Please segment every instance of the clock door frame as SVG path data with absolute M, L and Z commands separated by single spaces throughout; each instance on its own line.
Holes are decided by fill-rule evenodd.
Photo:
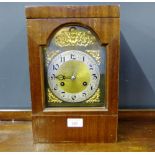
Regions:
M 118 108 L 119 85 L 119 61 L 120 53 L 119 55 L 120 45 L 120 29 L 119 6 L 69 6 L 71 7 L 63 6 L 50 6 L 48 7 L 30 7 L 26 8 L 27 27 L 29 55 L 30 82 L 32 105 L 32 119 L 34 142 L 65 142 L 63 141 L 72 142 L 115 142 L 117 139 Z M 106 49 L 106 77 L 105 96 L 106 108 L 102 107 L 69 107 L 47 108 L 45 107 L 44 74 L 44 70 L 42 48 L 48 44 L 48 41 L 52 33 L 59 27 L 68 23 L 78 23 L 85 26 L 90 27 L 96 33 L 100 40 L 102 44 Z M 67 127 L 67 118 L 82 118 L 84 123 L 82 128 L 73 128 Z M 55 11 L 59 11 L 57 9 L 62 10 L 62 13 L 55 14 Z M 98 13 L 94 11 L 98 9 Z

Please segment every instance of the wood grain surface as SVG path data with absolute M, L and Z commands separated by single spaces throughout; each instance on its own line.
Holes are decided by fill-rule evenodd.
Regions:
M 119 115 L 119 120 L 133 120 L 142 121 L 147 120 L 152 121 L 150 120 L 155 120 L 155 109 L 121 109 L 123 110 L 119 110 L 118 117 Z
M 10 109 L 11 110 L 5 109 L 2 110 L 1 108 L 0 113 L 0 121 L 5 121 L 3 120 L 7 121 L 10 120 L 15 121 L 19 120 L 17 121 L 31 121 L 32 119 L 32 113 L 30 109 L 29 110 L 23 109 L 25 110 L 21 109 L 23 110 L 19 109 L 18 110 L 16 109 L 17 110 L 13 109 L 12 110 Z
M 10 121 L 5 122 L 1 121 L 0 124 L 0 151 L 10 151 L 17 152 L 21 151 L 25 152 L 36 151 L 48 151 L 53 152 L 51 151 L 60 152 L 73 152 L 71 151 L 80 152 L 150 152 L 154 152 L 155 150 L 155 121 L 119 121 L 118 132 L 118 142 L 116 143 L 58 143 L 52 144 L 42 143 L 34 144 L 33 141 L 32 130 L 32 126 L 31 122 L 27 121 L 28 122 L 8 122 Z
M 38 6 L 26 7 L 26 16 L 28 19 L 33 18 L 33 19 L 38 18 L 59 18 L 82 17 L 80 18 L 86 17 L 90 18 L 93 17 L 118 18 L 120 17 L 119 6 L 117 5 L 112 5 L 114 6 L 109 5 L 105 6 L 100 5 L 92 6 L 87 6 L 85 5 L 81 6 L 77 6 L 68 5 L 64 6 Z
M 83 115 L 76 116 L 72 115 L 68 116 L 58 115 L 60 116 L 34 116 L 33 118 L 33 122 L 34 142 L 36 143 L 41 142 L 39 143 L 64 142 L 68 143 L 71 142 L 113 142 L 117 141 L 117 120 L 118 120 L 117 116 L 113 116 L 97 115 L 98 116 L 91 115 L 87 115 L 83 116 Z M 68 127 L 67 124 L 67 119 L 69 118 L 79 118 L 83 119 L 83 126 L 81 127 Z
M 126 121 L 124 120 L 128 121 L 126 120 L 135 121 L 133 120 L 140 121 L 146 120 L 148 121 L 155 120 L 155 109 L 119 109 L 118 114 L 118 119 L 121 120 Z M 28 121 L 32 120 L 32 114 L 31 110 L 23 110 L 17 109 L 19 110 L 11 109 L 13 110 L 8 110 L 2 109 L 4 110 L 0 110 L 0 120 L 3 121 L 11 121 L 9 120 L 18 121 Z

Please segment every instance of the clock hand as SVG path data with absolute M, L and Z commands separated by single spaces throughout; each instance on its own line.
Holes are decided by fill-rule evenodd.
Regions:
M 71 77 L 71 80 L 75 80 L 77 75 L 77 72 L 79 67 L 76 67 Z
M 68 77 L 64 75 L 61 74 L 55 77 L 56 78 L 59 80 L 71 79 L 71 77 Z
M 59 75 L 54 78 L 57 78 L 59 80 L 63 80 L 64 78 L 64 76 L 63 75 Z

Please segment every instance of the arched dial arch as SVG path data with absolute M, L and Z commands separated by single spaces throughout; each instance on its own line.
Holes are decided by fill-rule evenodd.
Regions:
M 104 106 L 104 93 L 105 95 L 104 86 L 105 64 L 106 59 L 105 52 L 105 48 L 101 45 L 100 41 L 95 33 L 88 27 L 77 24 L 70 24 L 70 23 L 57 28 L 56 31 L 51 36 L 49 40 L 48 46 L 44 48 L 45 68 L 45 73 L 47 78 L 45 78 L 46 92 L 47 106 Z

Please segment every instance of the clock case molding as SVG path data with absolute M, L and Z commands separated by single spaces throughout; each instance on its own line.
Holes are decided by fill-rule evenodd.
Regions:
M 31 93 L 32 105 L 32 119 L 34 142 L 81 142 L 116 142 L 117 140 L 118 109 L 118 102 L 119 90 L 118 86 L 119 76 L 119 72 L 120 28 L 120 19 L 119 6 L 38 6 L 34 7 L 26 7 L 27 29 L 28 36 L 29 58 L 30 80 Z M 97 35 L 102 44 L 106 49 L 106 83 L 105 89 L 106 93 L 105 96 L 106 107 L 80 107 L 50 108 L 46 108 L 45 104 L 44 83 L 44 71 L 43 60 L 42 47 L 47 45 L 52 33 L 59 27 L 71 23 L 75 23 L 81 26 L 88 27 L 92 29 Z M 67 118 L 82 118 L 84 123 L 83 128 L 67 128 Z

